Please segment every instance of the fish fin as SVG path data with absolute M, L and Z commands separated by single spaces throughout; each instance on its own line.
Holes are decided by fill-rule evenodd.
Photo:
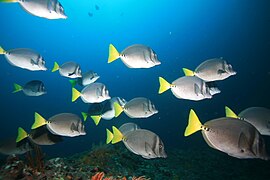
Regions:
M 222 74 L 227 72 L 221 69 L 220 69 L 216 72 L 219 74 Z
M 167 82 L 164 78 L 160 77 L 159 78 L 159 84 L 160 82 L 159 92 L 158 93 L 160 94 L 166 91 L 171 88 L 171 84 Z
M 123 111 L 123 107 L 121 107 L 116 101 L 114 104 L 115 113 L 115 117 L 118 117 Z
M 98 116 L 91 116 L 91 117 L 93 120 L 96 126 L 97 125 L 98 125 L 101 119 L 101 115 L 96 115 Z
M 186 68 L 182 68 L 183 72 L 184 72 L 185 76 L 194 76 L 194 72 L 191 70 Z
M 234 118 L 238 118 L 238 116 L 227 106 L 225 106 L 225 111 L 226 117 Z
M 78 129 L 74 123 L 72 123 L 70 129 L 73 133 L 74 132 L 78 131 Z
M 199 96 L 197 95 L 201 94 L 201 92 L 199 86 L 196 84 L 194 84 L 194 90 L 196 95 Z
M 108 63 L 110 63 L 114 61 L 120 57 L 120 54 L 115 47 L 111 44 L 109 46 L 109 52 Z
M 185 130 L 184 136 L 188 136 L 200 130 L 201 130 L 202 126 L 202 125 L 199 119 L 193 109 L 191 109 L 190 112 L 189 116 L 188 125 Z
M 12 3 L 19 2 L 19 0 L 0 0 L 0 2 L 7 3 Z
M 86 121 L 88 116 L 88 113 L 82 112 L 81 113 L 83 117 L 84 121 Z
M 156 154 L 152 149 L 149 143 L 145 142 L 145 149 L 146 153 L 150 156 L 151 155 L 156 155 Z M 149 157 L 148 156 L 148 158 L 149 158 Z
M 239 137 L 238 146 L 241 150 L 242 151 L 243 150 L 244 151 L 250 149 L 250 142 L 249 144 L 248 139 L 246 135 L 245 135 L 242 131 Z M 252 151 L 250 150 L 250 152 L 254 152 Z
M 22 86 L 18 85 L 19 84 L 14 83 L 14 89 L 13 93 L 15 93 L 21 91 L 23 89 Z
M 72 88 L 72 102 L 76 101 L 81 95 L 81 93 L 79 91 L 74 88 Z
M 119 129 L 118 129 L 114 126 L 112 127 L 113 131 L 113 135 L 112 144 L 114 144 L 121 141 L 123 139 L 123 135 L 120 131 Z
M 16 139 L 16 143 L 17 143 L 28 137 L 28 134 L 27 133 L 23 128 L 19 127 L 18 130 L 18 134 Z
M 0 45 L 0 54 L 6 54 L 6 52 Z M 0 2 L 1 2 L 1 1 L 0 0 Z
M 47 122 L 41 115 L 36 112 L 35 113 L 35 121 L 32 126 L 31 129 L 35 129 L 44 125 L 48 123 Z
M 69 80 L 70 84 L 71 82 L 72 87 L 76 87 L 74 86 L 76 85 L 78 81 L 73 79 Z
M 109 144 L 112 140 L 114 136 L 112 132 L 108 129 L 106 128 L 107 135 L 106 144 Z
M 54 72 L 58 70 L 59 70 L 59 66 L 57 62 L 54 62 L 54 66 L 52 70 L 52 72 Z

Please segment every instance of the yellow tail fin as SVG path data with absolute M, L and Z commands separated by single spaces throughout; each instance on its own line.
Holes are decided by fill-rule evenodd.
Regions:
M 160 77 L 159 78 L 159 84 L 160 82 L 159 92 L 158 93 L 160 94 L 166 91 L 171 88 L 171 84 L 167 82 L 164 78 Z
M 113 137 L 113 134 L 110 130 L 106 129 L 107 135 L 106 144 L 108 144 L 112 141 Z
M 110 63 L 114 61 L 120 57 L 120 55 L 116 48 L 111 44 L 109 46 L 109 52 L 108 63 Z
M 225 111 L 226 117 L 237 118 L 239 117 L 227 106 L 225 106 Z
M 186 68 L 182 68 L 183 72 L 184 72 L 185 76 L 194 76 L 194 72 L 193 71 Z
M 20 1 L 18 0 L 0 0 L 0 2 L 7 3 L 14 3 Z
M 54 72 L 58 70 L 59 70 L 59 66 L 57 62 L 54 62 L 54 66 L 52 70 L 52 72 Z
M 88 114 L 84 112 L 81 112 L 82 115 L 85 122 L 87 120 Z
M 0 54 L 5 54 L 6 52 L 0 45 Z M 0 0 L 0 2 L 1 2 L 1 1 Z
M 36 112 L 35 113 L 35 121 L 32 126 L 31 129 L 35 129 L 44 125 L 48 123 L 47 122 L 41 115 Z
M 91 117 L 93 120 L 96 126 L 97 125 L 98 125 L 101 119 L 101 115 L 96 115 L 98 116 L 91 116 Z
M 191 109 L 190 112 L 189 116 L 188 125 L 185 130 L 184 136 L 188 136 L 200 130 L 201 130 L 202 126 L 202 125 L 199 119 L 193 109 Z
M 15 93 L 21 91 L 23 89 L 22 86 L 18 85 L 19 84 L 14 83 L 14 89 L 13 93 Z
M 72 88 L 72 102 L 76 101 L 81 95 L 81 93 L 79 91 L 74 88 Z
M 113 131 L 113 135 L 112 144 L 114 144 L 121 141 L 123 137 L 123 136 L 119 129 L 118 129 L 114 126 L 112 127 Z
M 121 107 L 116 101 L 114 104 L 115 113 L 115 117 L 118 117 L 123 111 L 123 107 Z
M 21 141 L 27 137 L 28 137 L 28 134 L 27 133 L 23 128 L 19 127 L 18 130 L 18 134 L 16 139 L 16 143 L 17 143 Z

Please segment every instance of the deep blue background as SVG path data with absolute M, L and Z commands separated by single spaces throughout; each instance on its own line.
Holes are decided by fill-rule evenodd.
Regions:
M 172 147 L 187 148 L 200 146 L 207 146 L 199 132 L 185 139 L 183 133 L 187 123 L 187 119 L 190 108 L 194 108 L 202 122 L 219 117 L 224 116 L 224 106 L 228 105 L 237 112 L 251 106 L 262 106 L 270 108 L 269 102 L 270 64 L 270 1 L 266 0 L 255 1 L 251 0 L 155 0 L 80 0 L 76 1 L 60 0 L 69 19 L 63 20 L 49 20 L 36 17 L 28 14 L 17 3 L 11 4 L 0 3 L 0 15 L 1 19 L 0 32 L 0 45 L 7 50 L 17 48 L 31 48 L 41 53 L 45 59 L 48 68 L 52 69 L 54 60 L 61 64 L 67 61 L 77 61 L 81 66 L 83 72 L 90 70 L 96 71 L 101 77 L 98 81 L 104 83 L 109 90 L 111 96 L 121 96 L 127 100 L 141 96 L 150 98 L 158 109 L 159 113 L 147 119 L 130 119 L 124 113 L 118 118 L 111 121 L 101 121 L 100 125 L 96 127 L 91 119 L 86 124 L 87 135 L 74 138 L 65 138 L 65 142 L 53 146 L 43 147 L 46 153 L 53 156 L 65 156 L 90 149 L 93 142 L 105 141 L 105 128 L 109 128 L 113 125 L 117 126 L 129 121 L 135 122 L 143 128 L 149 129 L 159 134 L 164 142 L 166 148 Z M 16 135 L 18 125 L 29 131 L 34 119 L 34 112 L 38 112 L 46 118 L 62 112 L 69 112 L 78 114 L 82 111 L 87 111 L 88 105 L 78 99 L 76 103 L 71 103 L 71 86 L 66 78 L 60 76 L 58 72 L 33 72 L 11 66 L 1 54 L 0 59 L 0 121 L 0 139 Z M 222 93 L 217 95 L 212 99 L 196 102 L 176 99 L 170 91 L 158 95 L 158 77 L 162 76 L 170 82 L 183 75 L 182 67 L 193 69 L 204 60 L 215 57 L 224 57 L 233 67 L 237 71 L 237 75 L 218 83 Z M 119 51 L 133 44 L 144 44 L 153 48 L 161 61 L 161 65 L 148 69 L 129 69 L 119 60 L 107 65 L 108 46 L 112 42 Z M 34 79 L 42 80 L 45 84 L 48 94 L 40 97 L 27 97 L 21 92 L 12 95 L 13 83 L 23 84 Z M 92 17 L 88 16 L 88 12 L 93 13 Z M 95 10 L 95 5 L 99 6 L 99 10 Z

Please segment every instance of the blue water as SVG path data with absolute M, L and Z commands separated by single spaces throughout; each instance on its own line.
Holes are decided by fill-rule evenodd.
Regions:
M 46 61 L 46 66 L 51 70 L 55 61 L 61 64 L 67 61 L 75 61 L 80 64 L 83 72 L 90 70 L 97 72 L 101 77 L 98 81 L 104 83 L 107 87 L 111 96 L 119 96 L 129 100 L 135 97 L 148 97 L 156 106 L 160 113 L 146 119 L 130 119 L 124 113 L 118 118 L 108 121 L 102 120 L 99 126 L 95 126 L 92 119 L 85 123 L 87 135 L 74 138 L 65 138 L 64 142 L 56 145 L 44 147 L 44 151 L 51 156 L 65 156 L 91 149 L 92 143 L 105 142 L 106 136 L 105 128 L 111 128 L 112 125 L 119 126 L 125 122 L 134 122 L 143 128 L 150 129 L 159 135 L 167 148 L 173 147 L 186 148 L 201 146 L 207 146 L 200 133 L 184 138 L 183 133 L 187 123 L 188 113 L 191 108 L 195 109 L 202 122 L 219 117 L 224 116 L 224 106 L 228 105 L 237 112 L 251 106 L 261 106 L 269 108 L 270 60 L 270 12 L 270 1 L 266 0 L 218 0 L 154 0 L 82 0 L 76 1 L 60 0 L 68 17 L 66 20 L 49 20 L 33 16 L 27 13 L 17 4 L 0 4 L 1 25 L 0 30 L 0 45 L 7 50 L 17 48 L 31 48 L 42 54 Z M 24 127 L 28 132 L 34 120 L 34 112 L 38 112 L 46 118 L 62 112 L 68 112 L 77 114 L 88 109 L 88 105 L 78 99 L 75 104 L 71 102 L 71 86 L 67 78 L 60 76 L 58 72 L 54 73 L 47 71 L 32 72 L 12 66 L 5 60 L 4 56 L 0 56 L 0 99 L 1 111 L 0 115 L 1 123 L 0 130 L 1 138 L 16 136 L 18 126 Z M 170 82 L 183 75 L 182 67 L 193 69 L 204 60 L 215 57 L 224 57 L 233 67 L 238 74 L 218 83 L 222 93 L 217 95 L 213 99 L 196 102 L 176 99 L 170 91 L 158 95 L 159 82 L 157 77 L 162 76 Z M 132 44 L 144 44 L 153 48 L 162 64 L 149 69 L 129 69 L 120 60 L 107 64 L 108 52 L 108 47 L 111 42 L 120 51 Z M 46 95 L 38 97 L 28 97 L 21 93 L 13 94 L 13 83 L 23 84 L 34 79 L 42 80 L 48 92 Z M 99 9 L 94 8 L 97 4 Z M 92 12 L 93 16 L 87 14 Z

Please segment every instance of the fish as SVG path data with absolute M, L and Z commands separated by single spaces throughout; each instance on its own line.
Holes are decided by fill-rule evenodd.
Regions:
M 158 93 L 160 94 L 170 89 L 175 97 L 179 99 L 185 99 L 190 100 L 197 101 L 205 99 L 211 99 L 214 94 L 220 93 L 220 90 L 216 87 L 208 87 L 207 83 L 201 79 L 195 76 L 185 76 L 177 79 L 170 84 L 164 78 L 160 77 L 159 78 L 160 87 Z
M 50 19 L 66 19 L 67 17 L 64 11 L 64 9 L 60 2 L 57 0 L 1 0 L 1 2 L 12 3 L 19 3 L 22 8 L 27 12 L 32 15 L 43 18 Z
M 80 96 L 82 100 L 85 103 L 99 103 L 111 98 L 109 95 L 109 92 L 105 85 L 101 83 L 93 83 L 84 87 L 82 91 L 80 93 L 77 89 L 73 88 L 72 89 L 72 102 L 76 101 Z
M 114 118 L 115 116 L 115 112 L 114 103 L 117 102 L 121 106 L 123 107 L 126 102 L 125 99 L 118 97 L 113 97 L 113 98 L 106 100 L 100 103 L 97 103 L 91 104 L 87 113 L 83 112 L 82 111 L 82 115 L 85 121 L 86 121 L 87 117 L 89 117 L 90 116 L 93 120 L 96 126 L 97 125 L 98 125 L 101 119 L 110 120 Z
M 35 121 L 32 126 L 31 128 L 32 130 L 42 126 L 45 125 L 46 125 L 47 129 L 53 134 L 63 136 L 70 137 L 74 137 L 82 135 L 86 135 L 85 128 L 84 130 L 84 125 L 81 120 L 80 117 L 74 114 L 70 113 L 62 113 L 55 115 L 51 117 L 47 120 L 44 119 L 39 113 L 35 112 Z
M 40 145 L 53 145 L 63 141 L 62 136 L 57 135 L 53 134 L 47 129 L 46 125 L 44 125 L 30 131 L 30 133 L 27 133 L 23 128 L 19 127 L 18 129 L 18 133 L 16 141 L 18 143 L 27 138 L 30 141 L 35 144 Z
M 82 77 L 78 77 L 76 80 L 74 79 L 69 80 L 72 85 L 72 87 L 75 87 L 76 83 L 77 84 L 81 86 L 86 86 L 92 83 L 93 83 L 99 79 L 100 77 L 96 72 L 92 71 L 88 71 L 88 72 L 82 74 Z
M 164 145 L 162 141 L 159 137 L 158 135 L 151 131 L 144 129 L 139 129 L 131 131 L 130 131 L 124 135 L 122 134 L 120 130 L 113 126 L 112 128 L 113 130 L 113 134 L 110 130 L 106 129 L 107 134 L 107 138 L 106 142 L 108 145 L 111 141 L 112 144 L 122 141 L 128 150 L 135 154 L 139 155 L 146 159 L 159 158 L 166 158 L 167 156 L 166 151 L 165 153 Z
M 227 154 L 230 156 L 235 157 L 241 159 L 256 158 L 265 160 L 269 160 L 269 156 L 266 151 L 265 147 L 265 143 L 263 138 L 255 127 L 249 123 L 245 121 L 240 120 L 236 118 L 223 117 L 211 120 L 202 125 L 194 110 L 191 108 L 189 116 L 188 124 L 185 130 L 184 136 L 188 136 L 200 130 L 201 130 L 204 139 L 209 146 L 214 149 L 218 150 Z
M 28 96 L 39 96 L 43 95 L 47 93 L 45 89 L 44 83 L 41 81 L 37 80 L 33 80 L 28 82 L 23 86 L 22 86 L 18 84 L 14 83 L 14 89 L 13 93 L 20 92 L 18 91 L 23 91 L 24 94 Z
M 142 97 L 136 97 L 138 98 L 134 98 L 126 103 L 125 104 L 123 107 L 117 103 L 114 103 L 115 115 L 115 117 L 117 117 L 124 111 L 127 116 L 131 118 L 147 118 L 153 115 L 158 113 L 158 111 L 155 107 L 155 106 L 149 99 Z
M 242 111 L 237 115 L 228 107 L 227 106 L 225 107 L 226 117 L 231 117 L 240 119 L 245 121 L 253 125 L 260 133 L 260 134 L 270 136 L 270 109 L 263 107 L 250 107 Z
M 157 65 L 160 65 L 161 63 L 158 59 L 157 55 L 151 48 L 144 45 L 137 44 L 129 46 L 120 53 L 117 50 L 111 43 L 109 46 L 109 52 L 108 63 L 110 63 L 114 61 L 119 58 L 120 58 L 127 67 L 132 68 L 150 68 Z
M 57 62 L 54 63 L 54 68 L 53 66 L 52 72 L 57 72 L 55 71 L 59 70 L 60 75 L 66 77 L 71 78 L 75 78 L 82 77 L 80 65 L 75 62 L 70 61 L 65 63 L 60 66 L 59 66 Z
M 119 130 L 123 135 L 124 136 L 128 133 L 132 131 L 134 131 L 138 129 L 142 129 L 136 124 L 131 122 L 127 123 L 125 123 L 119 127 Z
M 26 69 L 32 71 L 46 71 L 47 69 L 45 66 L 45 61 L 43 57 L 38 53 L 31 49 L 23 48 L 19 48 L 6 51 L 1 46 L 0 49 L 0 54 L 3 54 L 8 62 L 10 64 L 16 67 L 23 68 L 21 69 Z
M 33 150 L 33 146 L 29 140 L 25 140 L 18 143 L 16 143 L 16 138 L 15 138 L 11 137 L 13 138 L 8 138 L 0 141 L 0 153 L 6 155 L 18 155 L 23 154 L 29 151 Z
M 222 58 L 212 58 L 214 59 L 209 59 L 203 62 L 196 68 L 194 72 L 186 68 L 183 68 L 183 70 L 186 76 L 196 76 L 203 80 L 207 82 L 224 80 L 225 79 L 231 76 L 236 74 L 236 71 L 233 70 L 232 65 L 227 63 L 227 61 Z

